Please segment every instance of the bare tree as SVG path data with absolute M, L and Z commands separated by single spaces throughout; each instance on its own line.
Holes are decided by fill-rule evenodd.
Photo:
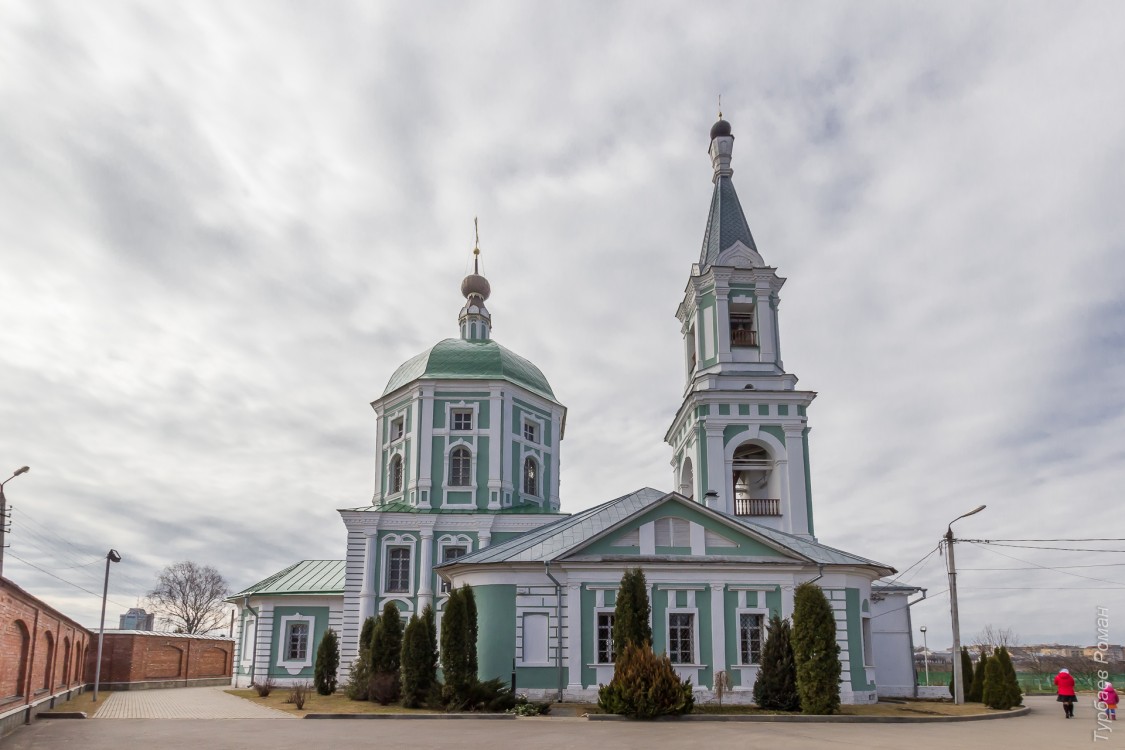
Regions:
M 979 654 L 986 649 L 991 652 L 995 652 L 998 648 L 1003 647 L 1009 650 L 1020 643 L 1019 636 L 1010 628 L 1000 628 L 988 623 L 975 637 L 973 644 Z
M 153 609 L 160 613 L 163 619 L 178 632 L 190 634 L 205 634 L 217 629 L 224 624 L 226 617 L 226 606 L 224 600 L 231 589 L 220 573 L 213 566 L 202 566 L 192 561 L 184 561 L 169 565 L 159 574 L 156 585 L 148 594 Z

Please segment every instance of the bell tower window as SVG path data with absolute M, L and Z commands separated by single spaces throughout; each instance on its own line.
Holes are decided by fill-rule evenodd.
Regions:
M 402 491 L 403 479 L 403 465 L 401 456 L 397 455 L 392 458 L 390 466 L 390 491 L 392 495 Z
M 758 341 L 753 306 L 749 304 L 732 303 L 729 310 L 730 326 L 730 342 L 732 347 L 758 347 Z
M 449 486 L 454 487 L 466 487 L 471 485 L 470 477 L 471 475 L 471 453 L 467 448 L 459 447 L 453 450 L 450 455 L 449 466 Z
M 538 468 L 535 459 L 531 457 L 527 457 L 524 462 L 523 475 L 523 492 L 528 495 L 535 496 L 539 496 L 538 483 Z

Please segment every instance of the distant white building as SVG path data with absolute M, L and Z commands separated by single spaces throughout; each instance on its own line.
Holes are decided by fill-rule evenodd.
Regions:
M 142 608 L 130 608 L 126 613 L 119 616 L 119 630 L 153 631 L 155 629 L 154 624 L 154 614 L 148 613 Z

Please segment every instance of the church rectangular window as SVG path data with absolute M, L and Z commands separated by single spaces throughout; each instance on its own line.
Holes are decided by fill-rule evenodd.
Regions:
M 286 642 L 286 661 L 306 661 L 308 653 L 308 646 L 309 626 L 307 622 L 293 622 L 288 625 L 288 630 Z
M 387 553 L 387 559 L 385 581 L 385 591 L 389 593 L 408 593 L 410 578 L 411 551 L 409 547 L 389 547 Z
M 449 462 L 449 478 L 448 485 L 451 487 L 466 487 L 471 486 L 471 452 L 466 448 L 462 447 L 458 447 L 451 452 Z
M 442 558 L 441 562 L 445 563 L 459 558 L 467 554 L 467 546 L 446 546 L 442 547 Z M 450 585 L 448 581 L 442 580 L 440 588 L 442 594 L 450 592 Z
M 596 664 L 612 664 L 614 661 L 613 628 L 616 615 L 612 612 L 597 613 L 596 636 Z
M 669 613 L 668 652 L 670 660 L 673 664 L 689 664 L 694 663 L 694 613 Z
M 473 412 L 469 409 L 456 409 L 451 412 L 452 423 L 451 428 L 454 431 L 471 431 L 473 428 Z
M 538 443 L 538 425 L 529 421 L 525 421 L 523 424 L 523 436 L 526 441 L 534 443 Z
M 391 421 L 391 440 L 393 441 L 402 438 L 404 434 L 404 417 L 399 417 Z
M 763 615 L 752 613 L 739 613 L 739 630 L 740 664 L 759 664 L 761 659 L 762 639 L 762 627 Z

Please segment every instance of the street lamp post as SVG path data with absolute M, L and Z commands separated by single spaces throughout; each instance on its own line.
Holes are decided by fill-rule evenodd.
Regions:
M 98 646 L 97 659 L 93 692 L 93 702 L 97 703 L 99 689 L 104 637 L 104 626 L 106 603 L 108 591 L 108 581 L 110 565 L 112 563 L 120 562 L 122 558 L 116 550 L 110 549 L 106 556 L 106 563 L 100 624 Z
M 982 505 L 954 519 L 947 527 L 947 531 L 944 536 L 947 552 L 947 560 L 951 609 L 953 648 L 954 696 L 955 704 L 960 705 L 964 703 L 964 677 L 962 669 L 961 650 L 955 564 L 954 555 L 954 538 L 951 526 L 956 521 L 984 510 L 988 506 Z
M 925 675 L 926 685 L 929 686 L 930 679 L 929 675 L 928 656 L 927 626 L 922 625 L 920 628 L 924 641 L 924 648 L 923 653 L 924 659 Z
M 7 529 L 7 505 L 3 487 L 7 482 L 16 477 L 29 471 L 29 466 L 23 466 L 18 469 L 7 479 L 0 483 L 0 577 L 3 577 L 4 550 L 5 546 L 5 537 Z

